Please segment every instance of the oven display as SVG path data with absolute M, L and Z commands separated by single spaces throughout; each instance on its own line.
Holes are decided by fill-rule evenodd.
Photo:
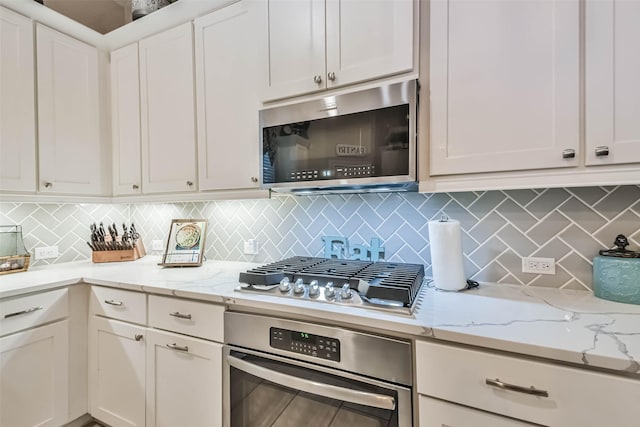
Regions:
M 274 348 L 311 356 L 338 362 L 340 361 L 340 342 L 338 339 L 320 336 L 304 332 L 271 327 L 270 330 L 270 345 Z

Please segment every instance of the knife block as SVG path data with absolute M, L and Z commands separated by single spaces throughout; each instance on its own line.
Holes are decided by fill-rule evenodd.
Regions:
M 143 257 L 146 255 L 145 246 L 140 238 L 132 249 L 122 250 L 92 251 L 92 262 L 97 263 L 114 262 L 133 261 Z

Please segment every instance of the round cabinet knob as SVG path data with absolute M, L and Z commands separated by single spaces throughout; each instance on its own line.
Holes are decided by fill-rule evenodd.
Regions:
M 325 286 L 325 297 L 329 299 L 331 299 L 335 297 L 335 289 L 333 283 L 334 282 L 328 282 Z
M 288 292 L 291 288 L 289 278 L 285 276 L 279 283 L 279 287 L 278 287 L 281 292 Z
M 599 146 L 595 148 L 595 153 L 596 157 L 604 157 L 609 155 L 609 147 L 607 146 Z
M 336 76 L 334 72 L 333 72 L 329 72 L 327 76 L 329 80 L 333 82 L 334 80 L 335 82 Z
M 352 292 L 350 287 L 348 283 L 344 283 L 341 290 L 341 298 L 344 299 L 350 299 L 352 296 Z
M 258 182 L 258 178 L 256 177 L 251 177 L 251 182 L 256 183 Z
M 51 182 L 45 182 L 44 184 L 44 188 L 45 188 L 49 189 L 53 187 L 53 183 Z
M 320 75 L 316 75 L 315 77 L 314 75 L 314 82 L 317 84 L 321 84 L 322 82 L 322 77 Z
M 189 181 L 186 181 L 187 186 L 191 187 L 192 185 L 193 187 L 193 181 L 187 180 Z
M 318 282 L 317 280 L 313 280 L 310 282 L 309 289 L 309 296 L 312 297 L 317 297 L 319 293 L 319 287 Z
M 304 285 L 303 280 L 299 278 L 295 281 L 293 289 L 294 294 L 300 295 L 300 294 L 304 293 L 305 288 Z

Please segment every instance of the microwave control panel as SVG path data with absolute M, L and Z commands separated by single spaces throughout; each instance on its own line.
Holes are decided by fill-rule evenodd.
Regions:
M 316 335 L 304 332 L 271 327 L 270 330 L 270 343 L 271 347 L 278 349 L 320 358 L 326 360 L 340 362 L 340 342 L 338 339 Z

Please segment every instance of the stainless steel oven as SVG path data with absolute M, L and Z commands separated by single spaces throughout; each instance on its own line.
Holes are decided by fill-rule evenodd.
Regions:
M 346 329 L 245 313 L 227 312 L 225 316 L 225 345 L 223 355 L 223 380 L 224 426 L 231 427 L 286 426 L 324 427 L 370 427 L 375 426 L 412 427 L 411 387 L 412 383 L 412 351 L 410 342 Z

